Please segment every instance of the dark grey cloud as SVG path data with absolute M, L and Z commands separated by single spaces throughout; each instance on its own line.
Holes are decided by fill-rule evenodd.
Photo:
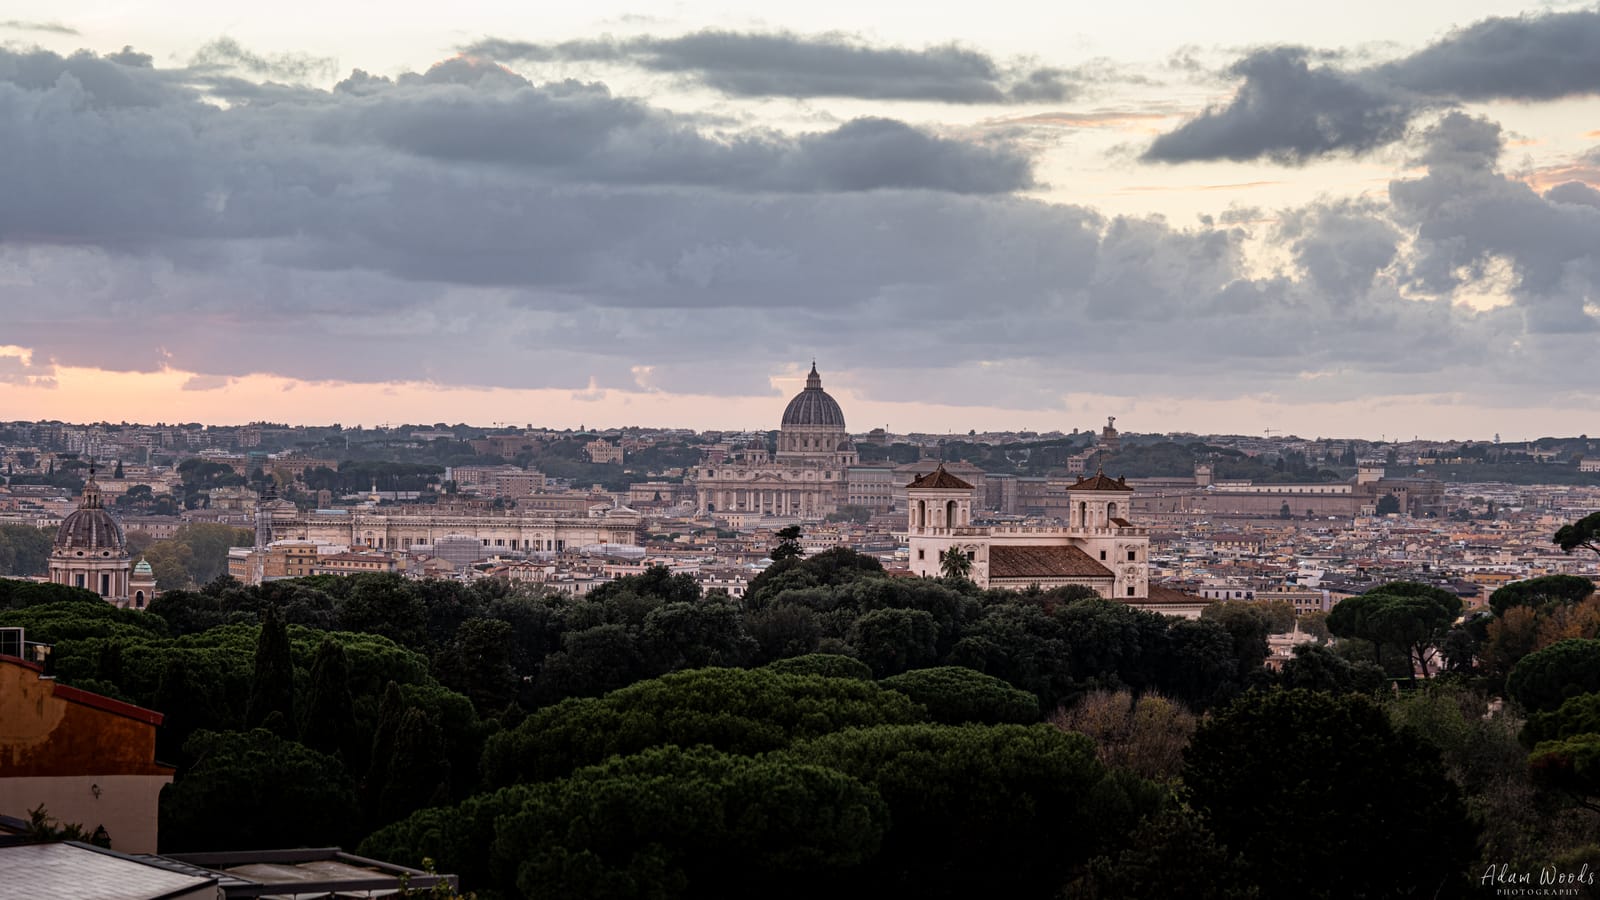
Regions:
M 1361 152 L 1401 138 L 1417 106 L 1377 83 L 1325 66 L 1313 66 L 1305 49 L 1287 47 L 1259 50 L 1231 66 L 1230 73 L 1245 80 L 1231 101 L 1223 106 L 1210 108 L 1173 131 L 1158 137 L 1145 152 L 1146 160 L 1172 162 L 1218 159 L 1247 160 L 1265 156 L 1281 163 L 1296 164 L 1338 150 Z
M 468 67 L 389 80 L 354 75 L 335 91 L 304 89 L 218 107 L 192 72 L 121 65 L 94 58 L 0 58 L 0 252 L 4 342 L 34 349 L 38 360 L 146 371 L 168 366 L 199 375 L 198 387 L 253 373 L 348 381 L 427 380 L 446 385 L 632 388 L 635 365 L 651 366 L 661 390 L 742 393 L 767 389 L 761 377 L 782 361 L 816 352 L 833 367 L 872 370 L 875 397 L 1056 409 L 1064 392 L 1181 392 L 1200 397 L 1271 393 L 1290 399 L 1343 399 L 1394 390 L 1469 390 L 1497 398 L 1566 384 L 1585 351 L 1567 338 L 1594 315 L 1573 302 L 1592 281 L 1593 207 L 1574 191 L 1521 192 L 1494 168 L 1501 140 L 1482 123 L 1450 119 L 1423 151 L 1429 174 L 1394 184 L 1389 204 L 1332 204 L 1276 213 L 1291 260 L 1278 271 L 1257 271 L 1243 229 L 1121 217 L 991 190 L 955 190 L 989 164 L 1000 184 L 1020 177 L 971 145 L 874 118 L 811 135 L 782 135 L 673 115 L 587 83 L 527 84 Z M 1521 279 L 1511 307 L 1480 314 L 1453 304 L 1467 267 L 1512 258 Z M 1517 214 L 1498 232 L 1477 219 Z
M 78 30 L 58 22 L 40 22 L 11 19 L 0 21 L 0 30 L 24 31 L 66 35 L 76 35 L 81 34 Z
M 1452 32 L 1417 52 L 1389 63 L 1351 69 L 1336 60 L 1315 66 L 1303 48 L 1279 47 L 1255 50 L 1230 68 L 1229 75 L 1242 80 L 1232 101 L 1209 109 L 1153 142 L 1143 156 L 1147 161 L 1178 162 L 1219 159 L 1246 160 L 1263 158 L 1289 165 L 1336 153 L 1361 154 L 1401 139 L 1418 113 L 1474 101 L 1504 100 L 1543 101 L 1600 92 L 1600 8 L 1522 16 L 1491 18 Z
M 1469 100 L 1553 100 L 1570 96 L 1600 92 L 1600 9 L 1591 9 L 1488 19 L 1450 33 L 1435 43 L 1407 57 L 1379 67 L 1375 73 L 1397 87 L 1425 96 Z
M 743 97 L 842 97 L 972 104 L 1059 102 L 1076 96 L 1088 76 L 1084 73 L 1023 63 L 1003 64 L 987 54 L 953 44 L 917 49 L 874 46 L 842 34 L 802 35 L 786 32 L 745 32 L 706 30 L 675 37 L 608 38 L 551 43 L 540 43 L 488 38 L 463 48 L 466 54 L 500 60 L 528 62 L 593 62 L 634 66 L 650 71 L 682 75 L 717 91 Z
M 931 189 L 965 193 L 1004 193 L 1033 186 L 1032 160 L 1019 149 L 1003 144 L 986 145 L 939 137 L 894 120 L 864 117 L 829 131 L 795 136 L 760 131 L 723 135 L 708 133 L 696 119 L 662 111 L 636 100 L 614 97 L 603 85 L 570 81 L 535 86 L 524 81 L 434 78 L 438 66 L 426 76 L 401 79 L 400 85 L 433 88 L 386 90 L 368 78 L 342 81 L 339 92 L 363 95 L 329 107 L 312 132 L 317 138 L 335 143 L 371 142 L 434 159 L 495 164 L 531 169 L 577 181 L 719 187 L 725 189 L 811 192 L 887 189 Z

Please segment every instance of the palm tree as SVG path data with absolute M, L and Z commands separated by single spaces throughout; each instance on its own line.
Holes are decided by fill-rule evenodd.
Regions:
M 941 552 L 939 557 L 942 576 L 948 579 L 968 579 L 972 568 L 972 560 L 965 551 L 958 547 L 952 546 Z

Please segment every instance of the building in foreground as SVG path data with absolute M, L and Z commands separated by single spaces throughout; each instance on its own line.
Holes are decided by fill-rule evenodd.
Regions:
M 62 684 L 45 674 L 42 664 L 11 655 L 0 655 L 0 815 L 26 820 L 30 811 L 42 805 L 53 820 L 82 826 L 85 834 L 102 832 L 114 850 L 135 853 L 154 853 L 157 848 L 158 805 L 162 787 L 172 782 L 175 769 L 155 761 L 156 729 L 163 720 L 163 714 Z M 10 653 L 28 646 L 19 636 L 0 651 Z

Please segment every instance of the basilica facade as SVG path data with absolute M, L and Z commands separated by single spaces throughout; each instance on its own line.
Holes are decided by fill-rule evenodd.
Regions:
M 838 403 L 822 388 L 821 379 L 814 363 L 803 390 L 790 401 L 781 418 L 776 453 L 758 441 L 737 449 L 720 462 L 705 460 L 694 471 L 693 480 L 697 513 L 712 516 L 736 513 L 815 520 L 834 512 L 848 500 L 847 469 L 859 461 Z

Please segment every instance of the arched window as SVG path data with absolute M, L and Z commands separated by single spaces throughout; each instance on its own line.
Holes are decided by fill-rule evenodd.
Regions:
M 145 606 L 145 593 L 141 590 L 135 592 L 135 607 L 141 609 Z
M 945 527 L 955 527 L 957 524 L 957 504 L 955 500 L 947 501 L 945 516 Z
M 913 524 L 917 527 L 924 527 L 926 523 L 926 501 L 918 499 L 915 511 L 915 520 Z
M 1088 527 L 1087 516 L 1087 506 L 1086 502 L 1080 502 L 1078 513 L 1078 527 L 1083 528 Z
M 1109 523 L 1109 519 L 1116 517 L 1117 513 L 1116 503 L 1109 503 L 1107 507 L 1107 517 Z

